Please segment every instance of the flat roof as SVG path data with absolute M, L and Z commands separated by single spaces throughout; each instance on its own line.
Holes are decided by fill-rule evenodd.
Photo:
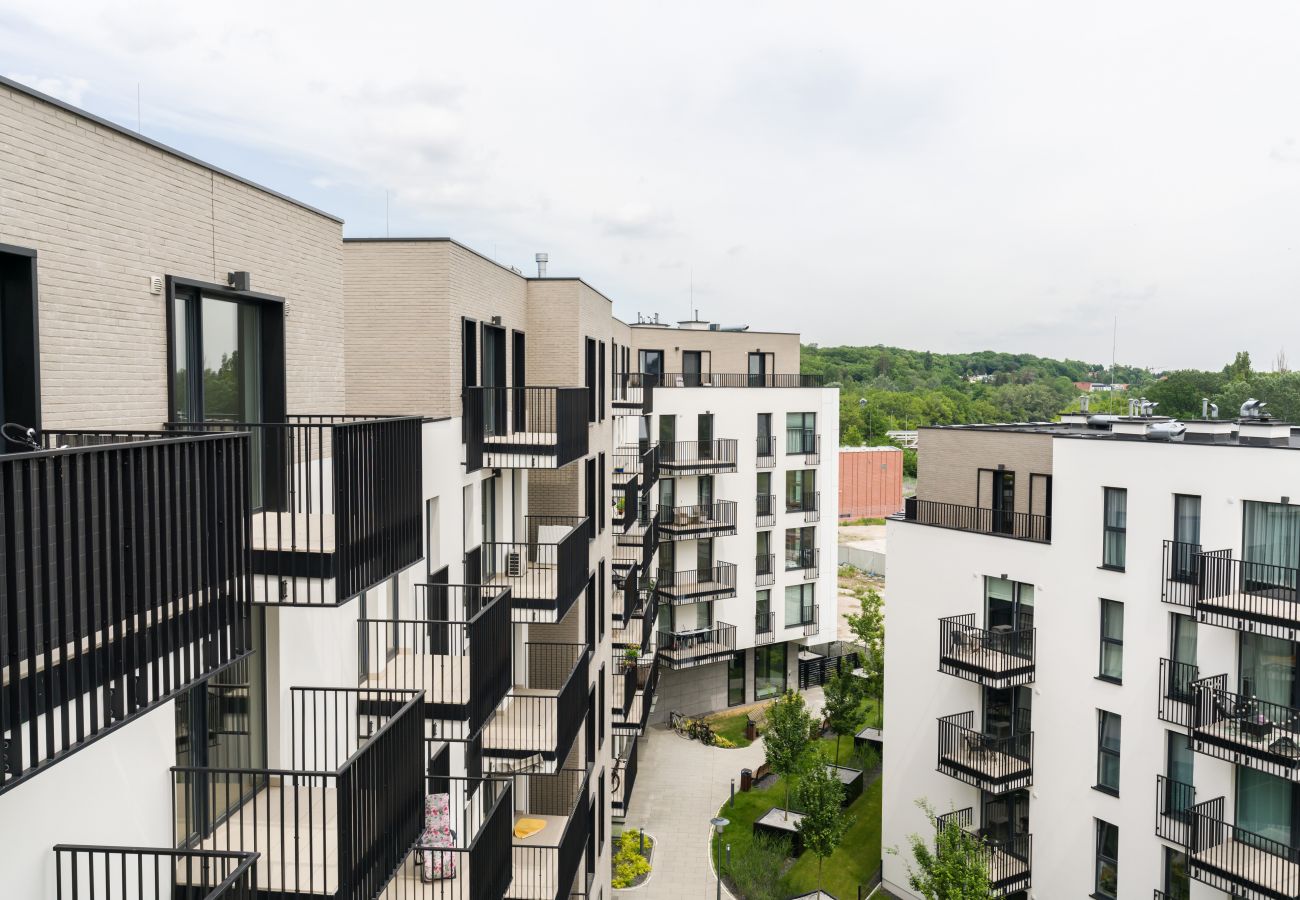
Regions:
M 1195 434 L 1189 430 L 1179 437 L 1171 440 L 1151 440 L 1143 434 L 1115 432 L 1108 427 L 1092 427 L 1083 422 L 1038 422 L 919 426 L 918 431 L 941 430 L 1005 433 L 1042 434 L 1054 438 L 1112 442 L 1135 442 L 1160 446 L 1167 445 L 1182 445 L 1204 447 L 1238 447 L 1272 449 L 1300 449 L 1300 426 L 1277 420 L 1246 420 L 1245 427 L 1262 426 L 1285 427 L 1290 431 L 1286 439 L 1269 442 L 1248 439 L 1243 442 L 1240 431 L 1241 421 L 1232 419 L 1172 419 L 1168 417 L 1120 417 L 1114 421 L 1118 424 L 1155 424 L 1175 421 L 1185 425 L 1231 425 L 1235 430 L 1214 432 L 1206 431 Z
M 135 141 L 235 181 L 320 216 L 341 224 L 345 221 L 339 217 L 248 179 L 206 162 L 184 152 L 56 98 L 0 74 L 0 85 L 57 108 Z

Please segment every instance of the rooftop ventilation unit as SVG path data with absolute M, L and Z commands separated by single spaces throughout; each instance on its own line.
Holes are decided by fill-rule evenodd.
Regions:
M 1187 427 L 1179 421 L 1154 422 L 1148 426 L 1144 436 L 1147 440 L 1156 441 L 1172 441 L 1182 439 Z
M 1264 409 L 1266 402 L 1258 400 L 1254 398 L 1249 398 L 1240 406 L 1239 413 L 1241 419 L 1263 419 L 1268 417 Z

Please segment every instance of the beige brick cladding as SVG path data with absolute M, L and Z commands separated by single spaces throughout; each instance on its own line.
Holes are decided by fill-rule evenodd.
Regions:
M 1052 471 L 1052 436 L 1045 433 L 985 430 L 975 428 L 921 428 L 919 432 L 917 494 L 918 499 L 972 506 L 981 505 L 986 507 L 990 504 L 989 483 L 985 478 L 983 490 L 979 489 L 979 469 L 996 470 L 1000 465 L 1016 474 L 1015 512 L 1029 512 L 1031 475 L 1050 475 Z M 1042 497 L 1035 497 L 1035 505 L 1041 505 Z
M 717 331 L 656 327 L 634 326 L 630 328 L 633 349 L 656 349 L 664 351 L 665 372 L 682 372 L 681 354 L 683 350 L 697 350 L 709 352 L 704 365 L 705 371 L 726 374 L 748 372 L 748 354 L 752 352 L 774 353 L 770 372 L 778 374 L 796 374 L 800 372 L 800 346 L 798 334 L 754 331 Z M 635 355 L 632 368 L 636 368 Z
M 48 427 L 156 427 L 167 418 L 166 376 L 167 345 L 165 296 L 149 293 L 150 277 L 170 275 L 224 284 L 228 270 L 251 271 L 254 291 L 286 297 L 287 402 L 290 412 L 342 411 L 344 402 L 341 226 L 339 221 L 8 85 L 0 84 L 0 242 L 37 250 L 43 424 Z

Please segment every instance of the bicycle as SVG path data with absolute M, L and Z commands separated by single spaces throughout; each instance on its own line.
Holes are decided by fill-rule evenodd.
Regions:
M 679 736 L 687 739 L 691 739 L 690 729 L 692 721 L 678 711 L 671 711 L 670 716 L 669 723 L 674 732 Z

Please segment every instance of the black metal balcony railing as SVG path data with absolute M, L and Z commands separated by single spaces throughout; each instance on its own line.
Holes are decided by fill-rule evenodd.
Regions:
M 290 767 L 283 769 L 240 767 L 172 767 L 177 845 L 190 849 L 252 851 L 262 854 L 256 870 L 257 891 L 294 895 L 321 894 L 352 900 L 377 896 L 422 831 L 424 754 L 422 700 L 419 693 L 325 688 L 290 688 L 291 744 Z
M 560 468 L 588 454 L 588 389 L 584 387 L 466 387 L 463 395 L 464 429 L 467 473 L 486 468 Z
M 658 507 L 657 518 L 661 539 L 686 540 L 736 535 L 736 520 L 737 504 L 733 501 L 716 501 L 709 504 L 668 507 Z
M 762 554 L 755 557 L 756 585 L 761 586 L 770 585 L 775 582 L 775 554 Z
M 786 513 L 802 513 L 806 522 L 810 523 L 819 521 L 820 515 L 820 491 L 810 491 L 796 497 L 786 496 Z
M 248 435 L 84 434 L 57 435 L 59 449 L 0 455 L 0 792 L 9 789 L 250 652 L 249 606 L 253 593 L 247 525 Z
M 1225 821 L 1223 796 L 1194 805 L 1188 812 L 1190 837 L 1187 847 L 1189 874 L 1197 880 L 1236 896 L 1258 896 L 1283 900 L 1292 900 L 1300 896 L 1300 852 L 1284 843 L 1241 829 Z
M 551 764 L 566 758 L 581 727 L 587 710 L 590 654 L 586 643 L 551 643 L 529 642 L 525 644 L 525 684 L 514 687 L 483 730 L 482 744 L 484 755 L 521 759 L 536 754 Z
M 805 457 L 804 464 L 809 465 L 818 465 L 820 461 L 820 435 L 811 429 L 787 428 L 786 455 L 801 455 Z
M 1189 833 L 1190 811 L 1195 805 L 1195 786 L 1157 774 L 1157 814 L 1155 830 L 1156 835 L 1167 840 L 1186 846 L 1189 842 Z
M 797 373 L 781 374 L 761 374 L 703 372 L 705 373 L 664 373 L 657 376 L 645 376 L 658 378 L 658 387 L 779 388 L 799 388 L 822 387 L 824 383 L 823 376 Z
M 510 588 L 515 622 L 555 622 L 561 620 L 586 586 L 590 573 L 588 545 L 591 523 L 586 516 L 525 516 L 526 542 L 484 541 L 481 554 L 481 582 L 484 586 Z
M 1035 675 L 1035 628 L 1014 629 L 1010 627 L 990 629 L 976 627 L 974 613 L 939 619 L 939 671 L 992 688 L 1001 689 L 1033 682 Z
M 1193 683 L 1199 678 L 1198 667 L 1194 664 L 1183 663 L 1161 657 L 1159 668 L 1159 679 L 1160 691 L 1158 703 L 1158 715 L 1161 720 L 1186 727 L 1192 726 L 1192 703 L 1194 699 Z
M 656 376 L 646 376 L 641 373 L 620 373 L 615 375 L 613 381 L 612 406 L 615 415 L 650 415 L 653 411 L 653 391 L 657 379 Z
M 1197 554 L 1199 583 L 1194 596 L 1194 610 L 1200 621 L 1227 627 L 1260 632 L 1293 641 L 1300 628 L 1300 596 L 1296 593 L 1300 580 L 1300 569 L 1235 559 L 1225 550 Z
M 925 500 L 911 497 L 905 499 L 903 521 L 976 533 L 1027 540 L 1032 542 L 1049 543 L 1051 536 L 1051 516 L 1038 515 Z
M 612 636 L 612 642 L 619 648 L 635 647 L 643 655 L 650 652 L 658 609 L 658 596 L 654 591 L 646 589 L 635 589 L 634 606 L 626 624 L 621 627 L 615 627 Z
M 513 880 L 505 896 L 514 900 L 565 900 L 574 884 L 593 827 L 589 794 L 590 764 L 584 769 L 564 769 L 552 775 L 515 775 L 518 814 L 525 817 L 564 817 L 563 827 L 549 826 L 541 833 L 525 839 L 516 838 L 512 850 Z
M 759 645 L 772 643 L 775 636 L 775 612 L 760 613 L 755 613 L 755 643 Z
M 757 437 L 756 442 L 756 468 L 774 468 L 776 460 L 776 437 Z
M 655 589 L 662 601 L 677 604 L 729 598 L 736 596 L 736 567 L 733 563 L 719 562 L 712 566 L 679 571 L 659 570 L 656 580 Z
M 361 688 L 423 691 L 425 716 L 433 722 L 436 736 L 446 739 L 467 739 L 476 735 L 504 699 L 511 686 L 511 607 L 509 589 L 432 583 L 416 586 L 415 605 L 426 617 L 418 619 L 360 619 L 358 623 L 359 651 L 363 674 Z
M 169 430 L 184 432 L 248 432 L 252 435 L 250 472 L 253 496 L 251 531 L 253 572 L 259 576 L 255 601 L 273 605 L 339 605 L 423 558 L 422 423 L 419 417 L 375 417 L 323 414 L 289 415 L 284 423 L 211 421 L 166 423 Z
M 665 477 L 672 477 L 705 474 L 721 474 L 737 471 L 737 439 L 715 439 L 710 440 L 682 441 L 658 444 L 659 474 Z
M 449 833 L 422 833 L 381 895 L 381 900 L 495 900 L 504 896 L 511 882 L 514 802 L 513 780 L 506 778 L 453 777 L 442 774 L 429 774 L 426 778 L 426 793 L 436 814 L 444 817 Z
M 1254 767 L 1286 779 L 1300 778 L 1300 709 L 1266 701 L 1227 690 L 1227 675 L 1217 675 L 1192 682 L 1192 736 L 1194 750 L 1230 762 Z
M 614 569 L 621 573 L 627 572 L 634 566 L 641 571 L 650 571 L 652 561 L 658 549 L 659 533 L 657 518 L 643 514 L 642 520 L 628 530 L 625 534 L 617 535 L 612 565 Z
M 706 664 L 734 653 L 736 644 L 736 626 L 717 621 L 713 626 L 675 632 L 659 631 L 657 637 L 656 652 L 659 659 L 670 669 L 677 670 Z
M 807 548 L 791 549 L 787 548 L 785 555 L 785 565 L 786 571 L 801 570 L 801 577 L 805 579 L 813 579 L 819 576 L 819 548 Z
M 973 731 L 974 713 L 969 711 L 938 719 L 938 770 L 952 777 L 990 793 L 1000 794 L 1032 785 L 1032 759 L 1033 737 L 1032 732 L 999 736 Z
M 1201 545 L 1167 540 L 1163 542 L 1162 567 L 1162 601 L 1191 608 L 1199 588 Z
M 637 735 L 629 735 L 624 742 L 624 746 L 616 759 L 611 788 L 611 806 L 614 811 L 626 815 L 629 808 L 637 773 Z
M 798 612 L 798 618 L 794 621 L 786 621 L 786 628 L 801 628 L 805 636 L 815 634 L 819 627 L 819 621 L 818 606 L 814 605 L 802 606 Z
M 89 900 L 93 898 L 124 900 L 171 897 L 195 897 L 201 900 L 256 900 L 255 880 L 258 854 L 233 851 L 196 851 L 165 849 L 61 844 L 54 847 L 56 900 Z
M 1015 835 L 1003 840 L 990 839 L 982 829 L 974 829 L 974 809 L 968 807 L 935 817 L 936 832 L 941 833 L 947 828 L 953 826 L 972 833 L 981 840 L 981 853 L 985 859 L 991 891 L 990 896 L 996 898 L 1004 897 L 1031 888 L 1032 864 L 1032 836 L 1027 834 Z
M 776 513 L 775 496 L 771 494 L 756 494 L 756 527 L 766 527 L 775 525 Z
M 654 654 L 620 662 L 618 673 L 624 680 L 623 689 L 632 691 L 627 700 L 626 711 L 615 710 L 615 716 L 610 723 L 614 731 L 643 733 L 647 724 L 659 677 L 658 656 Z

